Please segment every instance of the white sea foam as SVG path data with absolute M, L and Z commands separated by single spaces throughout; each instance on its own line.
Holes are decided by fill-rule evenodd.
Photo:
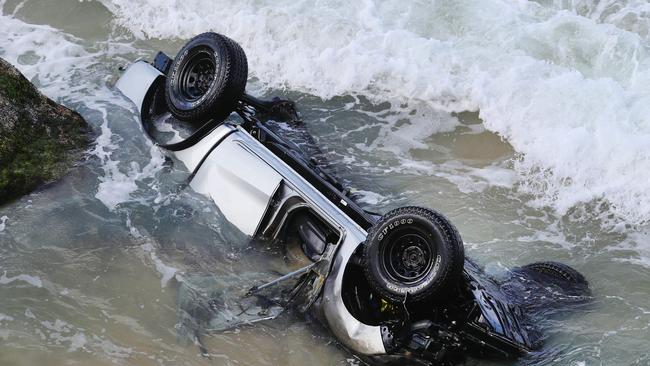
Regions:
M 179 272 L 177 268 L 166 265 L 163 261 L 159 259 L 155 252 L 154 247 L 151 243 L 147 243 L 142 246 L 144 251 L 150 254 L 150 257 L 154 264 L 156 269 L 161 275 L 161 287 L 166 287 L 167 283 Z
M 29 24 L 7 15 L 0 15 L 0 33 L 5 37 L 0 46 L 0 56 L 17 66 L 28 78 L 34 81 L 42 92 L 52 98 L 77 105 L 82 105 L 91 110 L 99 113 L 101 117 L 100 133 L 93 148 L 89 153 L 99 159 L 104 173 L 98 186 L 96 197 L 112 210 L 119 204 L 133 200 L 131 194 L 137 190 L 136 182 L 151 176 L 158 170 L 163 160 L 162 154 L 149 143 L 151 158 L 142 168 L 138 163 L 126 164 L 126 168 L 113 154 L 117 149 L 120 137 L 114 134 L 109 125 L 109 109 L 118 106 L 125 108 L 132 108 L 130 104 L 113 90 L 106 82 L 105 57 L 118 57 L 122 54 L 137 54 L 137 50 L 129 44 L 116 41 L 87 45 L 81 40 L 49 26 Z
M 38 277 L 25 274 L 20 274 L 16 276 L 12 277 L 7 277 L 7 272 L 5 271 L 1 277 L 0 275 L 0 285 L 9 284 L 16 281 L 21 281 L 29 284 L 35 287 L 41 288 L 43 285 L 41 279 Z
M 455 161 L 450 161 L 439 165 L 434 168 L 426 164 L 420 166 L 419 170 L 429 169 L 430 171 L 434 171 L 434 175 L 445 178 L 456 185 L 460 191 L 466 193 L 483 191 L 490 186 L 494 187 L 513 188 L 516 182 L 516 178 L 515 173 L 511 170 L 495 164 L 481 168 L 472 168 Z M 406 163 L 402 166 L 408 166 Z
M 357 201 L 361 203 L 372 205 L 375 205 L 385 200 L 387 198 L 377 193 L 363 190 L 357 190 L 353 192 L 358 196 Z
M 48 321 L 41 321 L 40 323 L 47 332 L 47 336 L 41 332 L 43 338 L 47 339 L 48 343 L 52 343 L 58 345 L 68 344 L 67 352 L 73 352 L 85 349 L 89 342 L 83 329 L 79 328 L 60 319 L 56 319 L 54 322 Z M 98 346 L 98 344 L 90 344 L 93 348 Z
M 0 218 L 0 232 L 3 232 L 5 230 L 6 226 L 6 222 L 9 218 L 5 215 L 1 217 Z
M 95 196 L 98 199 L 107 207 L 112 210 L 116 208 L 118 204 L 133 201 L 132 195 L 138 188 L 137 181 L 152 177 L 161 167 L 164 161 L 164 157 L 157 147 L 147 141 L 149 148 L 150 159 L 145 166 L 141 168 L 137 163 L 133 162 L 129 165 L 129 169 L 125 172 L 120 167 L 120 161 L 113 158 L 113 153 L 119 146 L 112 140 L 114 139 L 112 131 L 109 127 L 108 117 L 105 110 L 101 110 L 104 121 L 100 127 L 101 131 L 100 135 L 96 138 L 96 144 L 92 154 L 98 157 L 102 163 L 102 167 L 104 174 L 100 179 L 97 192 Z
M 0 18 L 0 32 L 3 36 L 2 46 L 0 48 L 0 56 L 19 68 L 27 77 L 39 83 L 41 88 L 48 88 L 46 94 L 55 97 L 64 91 L 68 85 L 64 83 L 57 85 L 50 85 L 48 81 L 64 79 L 70 70 L 70 65 L 91 56 L 83 47 L 71 41 L 75 37 L 65 36 L 53 28 L 45 25 L 38 25 L 28 24 L 12 17 L 3 14 Z
M 118 23 L 133 31 L 137 37 L 186 38 L 209 29 L 225 33 L 242 43 L 249 57 L 250 69 L 262 82 L 274 87 L 288 86 L 327 98 L 335 95 L 362 93 L 376 100 L 419 101 L 450 111 L 479 110 L 487 128 L 507 139 L 521 156 L 514 166 L 520 181 L 520 189 L 535 196 L 535 203 L 552 206 L 561 214 L 576 204 L 605 198 L 610 204 L 610 209 L 630 223 L 650 221 L 650 149 L 650 58 L 647 53 L 650 18 L 646 1 L 546 1 L 540 2 L 485 0 L 416 2 L 388 1 L 377 3 L 369 1 L 348 2 L 330 1 L 206 1 L 101 0 L 116 15 Z

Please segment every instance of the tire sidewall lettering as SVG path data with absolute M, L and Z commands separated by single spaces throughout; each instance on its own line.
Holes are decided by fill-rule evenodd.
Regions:
M 414 222 L 413 218 L 403 218 L 401 219 L 397 219 L 388 223 L 389 224 L 379 231 L 378 238 L 380 242 L 386 237 L 389 232 L 403 225 L 410 225 Z

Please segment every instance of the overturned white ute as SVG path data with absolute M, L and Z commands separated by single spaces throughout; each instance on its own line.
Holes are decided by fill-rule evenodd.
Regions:
M 544 337 L 537 325 L 537 317 L 554 315 L 551 311 L 586 303 L 590 296 L 587 281 L 578 272 L 563 264 L 552 262 L 539 262 L 513 269 L 507 280 L 493 280 L 465 256 L 461 238 L 455 227 L 440 213 L 424 207 L 402 207 L 381 215 L 368 212 L 355 203 L 346 189 L 295 144 L 270 127 L 268 119 L 297 119 L 293 102 L 277 99 L 263 101 L 245 94 L 247 63 L 243 49 L 231 39 L 215 33 L 204 33 L 190 40 L 173 60 L 160 52 L 153 62 L 137 61 L 128 67 L 116 85 L 138 107 L 144 131 L 162 148 L 175 155 L 191 173 L 189 185 L 196 191 L 211 197 L 227 219 L 244 233 L 253 237 L 276 242 L 303 256 L 306 265 L 271 282 L 252 287 L 249 296 L 292 278 L 295 283 L 281 306 L 315 313 L 341 343 L 365 361 L 377 364 L 408 362 L 418 364 L 451 364 L 463 361 L 466 356 L 506 358 L 518 357 L 542 346 Z M 226 123 L 226 118 L 234 111 L 242 118 Z M 164 141 L 161 136 L 173 137 Z

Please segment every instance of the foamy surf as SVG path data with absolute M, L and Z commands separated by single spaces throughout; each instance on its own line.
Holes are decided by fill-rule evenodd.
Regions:
M 16 281 L 20 281 L 28 284 L 35 287 L 39 288 L 43 287 L 42 280 L 38 277 L 25 274 L 20 274 L 12 277 L 7 275 L 5 270 L 3 274 L 0 278 L 0 285 L 10 284 Z
M 606 201 L 609 210 L 628 223 L 641 224 L 650 221 L 650 151 L 650 58 L 647 54 L 649 19 L 645 2 L 634 1 L 593 3 L 585 1 L 567 2 L 487 1 L 439 1 L 407 4 L 396 1 L 325 2 L 293 1 L 255 2 L 211 1 L 137 1 L 101 0 L 116 17 L 116 22 L 129 29 L 139 38 L 186 38 L 204 31 L 212 30 L 225 33 L 242 43 L 248 54 L 254 76 L 270 87 L 287 87 L 327 98 L 338 95 L 362 94 L 376 101 L 392 101 L 394 105 L 410 104 L 451 111 L 478 110 L 486 128 L 507 140 L 520 155 L 514 162 L 518 191 L 534 196 L 532 204 L 552 207 L 561 215 L 577 205 Z
M 5 43 L 12 47 L 2 47 L 0 55 L 19 68 L 26 76 L 34 82 L 44 94 L 77 108 L 82 105 L 100 118 L 99 133 L 89 154 L 100 161 L 104 175 L 99 178 L 96 196 L 107 208 L 114 210 L 119 204 L 134 201 L 132 194 L 138 190 L 137 181 L 152 177 L 159 168 L 163 160 L 162 154 L 147 141 L 150 148 L 150 157 L 142 167 L 135 160 L 124 164 L 114 153 L 123 137 L 113 133 L 109 125 L 108 112 L 117 105 L 130 111 L 133 107 L 106 82 L 107 74 L 106 58 L 110 57 L 125 62 L 139 52 L 129 43 L 114 41 L 89 45 L 82 40 L 50 26 L 29 24 L 8 15 L 0 15 L 0 33 L 5 35 Z M 90 81 L 99 77 L 105 80 L 97 84 Z M 0 2 L 1 11 L 5 2 Z M 133 124 L 137 125 L 137 120 L 133 120 Z M 20 5 L 13 12 L 20 10 Z
M 4 214 L 1 218 L 0 216 L 0 232 L 2 232 L 4 231 L 6 227 L 6 223 L 9 219 L 9 217 L 5 215 Z
M 186 39 L 207 29 L 223 32 L 242 42 L 251 60 L 251 95 L 280 94 L 296 99 L 313 134 L 364 206 L 381 213 L 404 204 L 428 205 L 450 217 L 460 230 L 469 256 L 486 265 L 487 272 L 498 277 L 511 267 L 541 260 L 556 260 L 576 265 L 596 288 L 600 305 L 567 323 L 557 324 L 548 345 L 554 360 L 525 360 L 562 365 L 645 364 L 648 358 L 636 340 L 648 339 L 647 289 L 649 260 L 647 229 L 627 225 L 646 219 L 643 144 L 646 135 L 648 7 L 645 1 L 471 1 L 383 2 L 285 1 L 101 1 L 60 0 L 56 2 L 0 0 L 0 55 L 16 65 L 48 95 L 80 111 L 95 128 L 97 141 L 83 165 L 57 184 L 1 208 L 0 257 L 0 295 L 0 353 L 3 359 L 55 364 L 196 363 L 197 348 L 176 343 L 177 284 L 199 273 L 230 279 L 233 272 L 257 274 L 273 254 L 243 240 L 202 196 L 175 189 L 186 173 L 145 140 L 131 104 L 111 87 L 120 67 L 139 57 L 150 59 L 158 48 L 173 53 Z M 345 364 L 350 355 L 331 345 L 332 337 L 297 319 L 209 337 L 209 350 L 218 350 L 220 361 L 245 365 Z M 248 289 L 250 277 L 239 276 L 238 285 Z M 447 113 L 466 110 L 480 110 L 482 122 L 472 113 Z

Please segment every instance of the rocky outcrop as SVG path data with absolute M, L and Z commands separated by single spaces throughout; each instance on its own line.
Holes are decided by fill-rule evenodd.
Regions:
M 90 141 L 89 128 L 85 120 L 76 112 L 56 103 L 42 94 L 14 67 L 4 60 L 0 58 L 0 203 L 4 203 L 29 192 L 46 183 L 54 181 L 66 173 L 69 166 L 80 158 L 82 152 Z

